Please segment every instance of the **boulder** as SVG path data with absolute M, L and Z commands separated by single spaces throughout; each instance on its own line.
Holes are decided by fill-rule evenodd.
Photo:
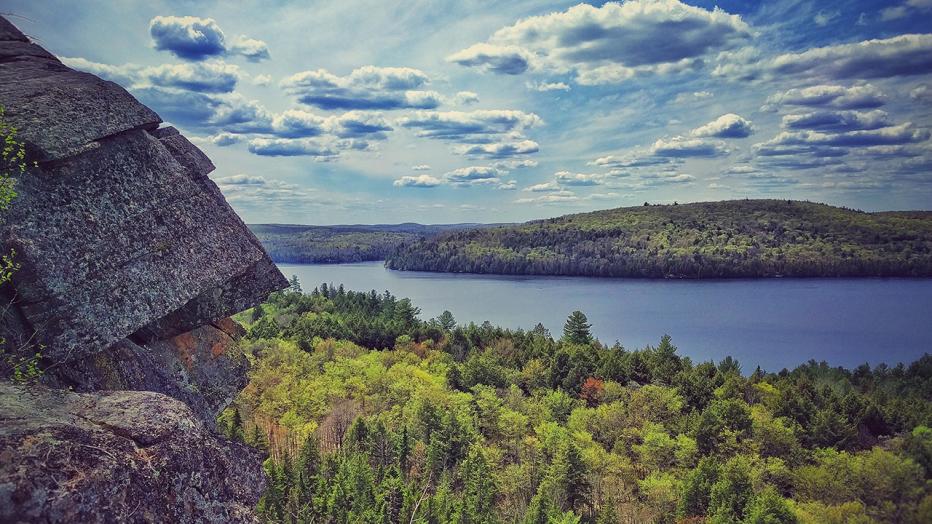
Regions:
M 156 393 L 119 391 L 84 394 L 33 386 L 27 388 L 0 382 L 0 522 L 70 522 L 93 523 L 126 522 L 254 522 L 253 509 L 266 484 L 258 452 L 244 445 L 225 440 L 209 431 L 184 403 Z
M 86 392 L 105 390 L 130 390 L 159 392 L 185 402 L 208 428 L 214 429 L 217 417 L 246 385 L 247 361 L 236 341 L 242 328 L 232 320 L 226 319 L 215 325 L 203 325 L 191 331 L 162 340 L 137 343 L 130 339 L 124 339 L 104 351 L 65 366 L 49 369 L 43 380 L 44 384 Z

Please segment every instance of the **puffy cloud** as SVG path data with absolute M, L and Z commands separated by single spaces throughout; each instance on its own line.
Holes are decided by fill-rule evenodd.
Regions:
M 572 88 L 567 84 L 563 82 L 527 82 L 526 85 L 527 89 L 540 92 L 559 91 L 568 91 Z
M 700 137 L 737 138 L 742 138 L 750 136 L 753 132 L 753 127 L 751 122 L 738 115 L 733 113 L 729 113 L 721 116 L 715 120 L 695 129 L 691 132 L 691 136 Z
M 499 184 L 501 181 L 499 177 L 502 173 L 496 168 L 488 166 L 471 166 L 453 170 L 444 174 L 444 179 L 452 185 L 460 187 L 465 187 L 473 185 L 487 185 Z
M 652 155 L 656 157 L 713 157 L 725 155 L 728 151 L 721 142 L 712 142 L 700 139 L 680 137 L 678 136 L 670 139 L 658 139 L 652 146 L 650 150 Z
M 440 105 L 442 98 L 440 94 L 430 90 L 419 90 L 429 82 L 428 76 L 420 70 L 409 68 L 402 68 L 365 66 L 352 71 L 349 75 L 341 77 L 322 69 L 297 73 L 284 79 L 281 84 L 288 93 L 296 97 L 299 102 L 328 110 L 339 109 L 403 109 L 408 108 L 431 109 Z
M 259 62 L 270 58 L 270 53 L 267 44 L 263 41 L 247 37 L 241 34 L 233 43 L 229 51 L 230 53 L 240 55 L 252 62 Z
M 518 46 L 510 45 L 504 46 L 485 43 L 478 43 L 451 55 L 446 60 L 465 66 L 478 67 L 483 70 L 501 74 L 507 74 L 514 75 L 523 73 L 528 69 L 532 54 Z
M 138 74 L 142 67 L 134 64 L 112 65 L 94 62 L 80 57 L 65 57 L 63 56 L 59 59 L 67 66 L 77 70 L 87 72 L 95 75 L 107 80 L 115 82 L 127 88 L 136 83 L 138 79 Z
M 536 203 L 547 204 L 576 202 L 580 200 L 579 196 L 572 192 L 567 190 L 562 190 L 553 192 L 536 197 L 529 197 L 516 199 L 514 202 L 520 204 Z
M 240 76 L 239 69 L 236 65 L 226 64 L 222 62 L 209 62 L 203 63 L 164 64 L 159 66 L 149 67 L 140 70 L 138 76 L 147 80 L 155 85 L 208 93 L 228 93 L 234 90 Z
M 366 138 L 372 140 L 379 140 L 387 138 L 386 133 L 393 129 L 380 114 L 355 111 L 351 111 L 335 117 L 329 117 L 326 122 L 327 129 L 336 136 L 343 138 Z
M 632 154 L 623 156 L 609 155 L 598 158 L 587 164 L 609 168 L 631 168 L 655 166 L 670 163 L 672 159 L 639 154 Z
M 263 87 L 271 84 L 272 79 L 271 75 L 265 74 L 260 74 L 253 77 L 252 82 L 254 85 Z
M 524 191 L 533 192 L 560 192 L 563 190 L 557 182 L 552 181 L 550 182 L 542 183 L 530 186 L 525 188 Z
M 910 91 L 910 98 L 916 101 L 928 103 L 932 103 L 932 89 L 927 85 L 920 85 Z
M 739 16 L 728 14 L 720 9 L 708 10 L 687 5 L 677 0 L 631 0 L 622 4 L 608 3 L 600 7 L 581 4 L 561 12 L 527 18 L 495 32 L 487 43 L 476 44 L 449 57 L 455 62 L 500 73 L 517 74 L 531 68 L 559 73 L 575 71 L 578 82 L 585 84 L 617 83 L 641 72 L 662 73 L 674 72 L 702 65 L 703 60 L 712 53 L 733 48 L 747 41 L 751 34 L 750 28 Z
M 536 114 L 513 110 L 477 110 L 468 112 L 453 111 L 449 112 L 417 112 L 411 116 L 400 119 L 400 125 L 407 128 L 415 129 L 419 137 L 459 141 L 487 142 L 491 140 L 488 136 L 519 132 L 538 125 L 543 122 Z
M 566 171 L 560 171 L 555 174 L 555 178 L 558 183 L 569 186 L 594 186 L 603 184 L 604 175 L 598 174 L 593 174 L 573 173 Z
M 431 169 L 431 165 L 421 164 L 419 165 L 415 165 L 410 168 L 414 171 L 426 171 Z
M 325 118 L 310 112 L 298 110 L 288 110 L 273 117 L 271 125 L 271 131 L 277 136 L 283 138 L 296 138 L 317 136 L 323 134 L 326 120 Z
M 536 167 L 538 166 L 538 161 L 531 159 L 509 159 L 494 163 L 493 166 L 500 169 L 505 170 L 522 169 Z
M 836 85 L 819 85 L 802 88 L 796 88 L 770 96 L 761 110 L 775 110 L 783 105 L 830 108 L 835 109 L 870 109 L 882 106 L 885 102 L 885 95 L 870 84 L 848 87 Z
M 154 46 L 158 50 L 167 51 L 182 59 L 199 61 L 207 58 L 233 54 L 240 55 L 251 61 L 259 61 L 270 58 L 268 47 L 263 41 L 241 36 L 235 40 L 232 46 L 228 47 L 223 33 L 216 21 L 210 18 L 201 18 L 190 16 L 156 16 L 150 21 L 149 30 Z
M 223 32 L 214 20 L 210 18 L 205 19 L 191 16 L 156 16 L 150 21 L 149 30 L 156 49 L 170 52 L 181 58 L 192 60 L 200 60 L 213 56 L 219 56 L 226 52 Z
M 338 156 L 338 151 L 327 145 L 308 139 L 257 138 L 249 140 L 248 149 L 251 153 L 262 156 L 309 156 L 321 159 L 326 159 Z
M 196 92 L 168 90 L 156 87 L 142 87 L 133 89 L 133 93 L 140 101 L 156 110 L 160 116 L 169 121 L 177 124 L 198 127 L 202 127 L 209 124 L 224 103 L 216 97 Z
M 929 131 L 916 129 L 908 122 L 895 126 L 891 126 L 878 129 L 859 130 L 837 133 L 825 133 L 813 131 L 783 132 L 764 144 L 772 146 L 795 146 L 858 147 L 915 143 L 927 140 L 930 135 Z
M 782 125 L 785 129 L 796 130 L 831 131 L 838 132 L 875 129 L 890 126 L 887 113 L 879 110 L 874 110 L 869 112 L 847 111 L 820 111 L 797 114 L 791 114 L 783 116 Z
M 765 64 L 766 70 L 776 75 L 813 75 L 832 78 L 882 78 L 917 75 L 932 73 L 932 34 L 904 34 L 885 39 L 874 39 L 855 43 L 834 45 L 810 49 L 799 53 L 789 53 L 780 55 Z
M 241 135 L 225 132 L 221 132 L 207 137 L 192 137 L 192 141 L 196 143 L 212 144 L 217 146 L 224 147 L 235 144 L 241 141 L 242 137 Z
M 162 64 L 163 65 L 145 67 L 134 64 L 112 65 L 97 63 L 82 58 L 62 57 L 63 63 L 77 70 L 88 72 L 118 83 L 129 89 L 154 86 L 207 93 L 228 93 L 234 90 L 241 74 L 237 66 L 218 61 L 202 63 Z
M 453 97 L 453 102 L 458 105 L 469 105 L 474 104 L 479 102 L 479 97 L 477 93 L 469 91 L 460 91 Z
M 396 187 L 405 187 L 432 188 L 438 186 L 442 183 L 442 180 L 425 174 L 426 175 L 408 176 L 404 176 L 394 181 L 393 184 Z
M 517 142 L 510 142 L 470 145 L 458 147 L 457 152 L 464 155 L 495 159 L 507 158 L 515 156 L 530 154 L 535 153 L 539 151 L 539 144 L 531 140 L 525 140 Z
M 322 204 L 321 199 L 316 196 L 313 189 L 305 188 L 278 180 L 254 175 L 239 174 L 230 176 L 213 179 L 229 202 L 236 207 L 259 207 L 264 209 L 271 206 L 316 205 Z

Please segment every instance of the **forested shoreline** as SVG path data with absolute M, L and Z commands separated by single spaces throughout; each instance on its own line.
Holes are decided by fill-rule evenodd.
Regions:
M 392 225 L 348 225 L 318 226 L 275 224 L 253 224 L 249 226 L 275 263 L 349 263 L 384 260 L 402 244 L 411 243 L 447 231 L 489 227 L 494 225 L 469 224 L 426 225 L 411 223 Z
M 552 334 L 540 325 L 528 331 L 504 329 L 488 323 L 461 325 L 448 313 L 423 321 L 415 304 L 387 293 L 346 291 L 342 286 L 325 285 L 303 294 L 295 278 L 290 290 L 273 294 L 266 303 L 237 317 L 247 330 L 242 349 L 252 364 L 249 386 L 217 422 L 222 432 L 268 452 L 269 487 L 258 508 L 264 522 L 466 523 L 777 522 L 929 522 L 932 512 L 932 355 L 909 364 L 861 366 L 851 370 L 811 361 L 791 370 L 745 370 L 730 356 L 715 362 L 695 362 L 680 353 L 668 336 L 641 350 L 605 345 L 593 338 L 584 313 L 573 313 L 561 334 Z
M 781 200 L 737 200 L 679 205 L 647 205 L 586 213 L 478 230 L 448 232 L 402 244 L 387 256 L 386 267 L 399 270 L 528 275 L 571 275 L 600 277 L 659 278 L 853 277 L 932 277 L 932 212 L 892 212 L 870 213 L 808 202 Z

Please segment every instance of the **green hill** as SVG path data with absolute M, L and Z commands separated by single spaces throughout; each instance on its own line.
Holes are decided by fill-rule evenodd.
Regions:
M 477 224 L 424 225 L 414 223 L 365 225 L 336 225 L 320 226 L 277 224 L 254 224 L 249 226 L 275 262 L 294 263 L 341 263 L 384 260 L 386 256 L 402 243 L 411 242 L 443 232 L 488 226 Z
M 656 278 L 682 278 L 860 276 L 932 276 L 932 212 L 919 211 L 870 213 L 809 202 L 778 200 L 740 200 L 676 205 L 626 207 L 477 230 L 447 232 L 403 245 L 387 257 L 386 266 L 393 269 L 450 272 Z

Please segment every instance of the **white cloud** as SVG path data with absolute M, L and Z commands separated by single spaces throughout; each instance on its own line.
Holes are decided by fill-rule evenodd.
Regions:
M 709 91 L 697 91 L 695 92 L 689 92 L 679 93 L 674 100 L 674 104 L 681 104 L 707 99 L 712 97 L 715 95 Z
M 818 85 L 802 88 L 794 88 L 787 91 L 770 96 L 761 110 L 772 111 L 787 105 L 794 106 L 821 107 L 837 109 L 862 109 L 875 108 L 884 105 L 886 97 L 880 90 L 869 84 L 847 87 L 836 85 Z
M 271 75 L 265 74 L 260 74 L 253 77 L 252 80 L 253 85 L 264 87 L 270 85 L 273 79 Z
M 526 71 L 532 58 L 531 53 L 517 46 L 511 45 L 502 46 L 485 43 L 479 43 L 448 56 L 447 60 L 464 66 L 477 67 L 485 71 L 503 74 L 520 74 Z
M 570 91 L 571 87 L 567 84 L 563 82 L 528 82 L 525 84 L 527 89 L 540 92 L 559 91 Z
M 725 155 L 729 152 L 722 142 L 715 142 L 694 138 L 688 138 L 677 136 L 669 139 L 659 139 L 652 145 L 651 150 L 652 155 L 659 157 L 713 157 Z
M 900 76 L 919 75 L 932 73 L 932 34 L 904 34 L 884 39 L 875 39 L 854 43 L 833 45 L 809 49 L 803 52 L 782 54 L 764 64 L 766 70 L 777 76 L 794 75 L 804 75 L 839 79 L 848 78 L 884 78 Z
M 604 175 L 600 174 L 594 174 L 574 173 L 566 171 L 561 171 L 554 174 L 555 178 L 558 183 L 569 186 L 594 186 L 603 184 Z
M 539 151 L 539 144 L 531 140 L 521 140 L 523 141 L 485 144 L 480 144 L 461 146 L 456 149 L 456 152 L 463 155 L 494 159 L 504 158 L 535 153 Z
M 530 186 L 525 188 L 524 191 L 533 192 L 561 192 L 562 188 L 555 182 L 551 181 L 551 182 L 542 183 Z
M 442 97 L 438 92 L 421 89 L 430 82 L 427 74 L 417 69 L 402 67 L 386 67 L 364 66 L 354 70 L 347 76 L 337 76 L 323 69 L 299 72 L 282 80 L 281 84 L 286 92 L 296 97 L 299 102 L 328 110 L 341 109 L 381 109 L 385 110 L 410 108 L 431 109 L 440 105 Z
M 443 180 L 424 174 L 426 175 L 408 176 L 403 176 L 392 183 L 396 187 L 405 187 L 432 188 L 441 185 Z
M 426 164 L 418 164 L 420 165 L 415 165 L 410 168 L 414 171 L 427 171 L 431 169 L 431 166 Z
M 501 182 L 500 178 L 501 172 L 493 167 L 487 166 L 471 166 L 453 170 L 444 174 L 444 179 L 452 185 L 460 187 L 465 187 L 473 185 L 498 184 Z
M 561 12 L 527 18 L 495 32 L 487 43 L 477 44 L 451 56 L 451 60 L 461 64 L 501 73 L 518 74 L 529 69 L 558 73 L 575 72 L 577 82 L 584 84 L 616 83 L 642 73 L 664 74 L 702 66 L 704 60 L 714 53 L 744 44 L 751 36 L 750 28 L 739 16 L 726 13 L 720 9 L 708 10 L 687 5 L 677 0 L 631 0 L 622 4 L 609 3 L 599 7 L 581 4 Z
M 691 135 L 697 137 L 740 138 L 747 137 L 751 135 L 754 129 L 750 121 L 734 113 L 731 113 L 720 116 L 715 120 L 697 128 L 692 131 Z

